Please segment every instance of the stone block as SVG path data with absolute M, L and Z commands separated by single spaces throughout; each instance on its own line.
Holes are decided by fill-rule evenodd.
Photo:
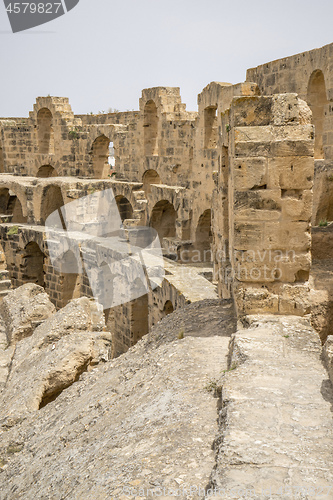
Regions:
M 306 156 L 300 156 L 300 157 L 292 155 L 278 158 L 268 158 L 268 173 L 267 177 L 268 181 L 268 187 L 273 188 L 279 187 L 286 190 L 305 189 L 311 189 L 313 185 L 314 171 L 314 161 L 312 157 Z
M 271 249 L 294 250 L 297 252 L 306 252 L 310 249 L 311 243 L 310 224 L 307 222 L 295 222 L 281 221 L 279 222 L 266 222 L 264 230 L 263 248 Z
M 267 166 L 268 160 L 265 158 L 256 157 L 252 158 L 231 159 L 230 165 L 233 170 L 234 182 L 234 188 L 236 191 L 247 190 L 260 187 L 267 185 Z

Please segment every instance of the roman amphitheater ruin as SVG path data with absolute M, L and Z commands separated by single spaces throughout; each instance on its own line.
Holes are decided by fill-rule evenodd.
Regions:
M 91 284 L 82 264 L 86 249 L 66 249 L 66 257 L 72 264 L 72 273 L 63 272 L 53 266 L 50 258 L 45 223 L 50 215 L 69 203 L 96 192 L 112 188 L 122 222 L 122 236 L 125 241 L 130 232 L 147 226 L 157 231 L 163 250 L 165 275 L 161 286 L 147 290 L 139 279 L 132 283 L 133 299 L 104 311 L 106 329 L 112 336 L 112 360 L 125 353 L 166 317 L 203 300 L 224 301 L 234 307 L 239 330 L 258 324 L 257 333 L 262 331 L 261 317 L 270 318 L 272 332 L 282 317 L 284 343 L 292 335 L 286 325 L 295 320 L 297 333 L 304 328 L 316 353 L 332 334 L 333 302 L 333 43 L 325 47 L 271 62 L 248 70 L 245 83 L 236 84 L 211 82 L 198 94 L 198 111 L 188 111 L 181 99 L 179 88 L 159 87 L 144 89 L 141 94 L 138 111 L 75 115 L 67 97 L 38 97 L 28 118 L 0 118 L 0 233 L 2 249 L 0 292 L 3 300 L 11 290 L 30 282 L 42 286 L 57 310 L 79 297 L 92 298 Z M 89 247 L 89 258 L 102 270 L 97 277 L 102 288 L 106 271 L 104 250 L 97 244 Z M 333 341 L 324 347 L 326 364 L 333 382 Z M 176 331 L 180 340 L 184 333 Z M 273 334 L 269 342 L 277 342 Z

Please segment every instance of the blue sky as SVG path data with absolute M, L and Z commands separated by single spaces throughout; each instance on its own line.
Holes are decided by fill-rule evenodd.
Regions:
M 12 34 L 3 2 L 0 3 L 1 76 L 0 81 L 0 116 L 28 116 L 37 96 L 52 95 L 69 97 L 73 110 L 76 114 L 94 112 L 116 108 L 122 110 L 137 109 L 142 88 L 157 86 L 179 86 L 188 110 L 196 110 L 197 95 L 211 80 L 235 83 L 245 80 L 246 69 L 265 62 L 315 48 L 333 42 L 333 1 L 293 0 L 276 2 L 257 0 L 245 1 L 199 0 L 80 0 L 78 6 L 64 16 L 40 27 L 22 33 Z

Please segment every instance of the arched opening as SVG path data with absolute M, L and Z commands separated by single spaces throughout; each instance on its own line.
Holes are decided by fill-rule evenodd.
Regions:
M 211 262 L 212 260 L 211 246 L 212 242 L 211 217 L 211 211 L 212 210 L 208 209 L 200 216 L 196 231 L 195 240 L 195 250 L 200 254 L 199 257 L 201 262 Z
M 311 74 L 308 86 L 307 100 L 312 112 L 313 119 L 313 123 L 315 127 L 315 148 L 314 155 L 315 159 L 324 159 L 323 142 L 324 123 L 325 113 L 325 107 L 328 102 L 327 98 L 325 81 L 323 72 L 320 70 L 316 70 Z
M 162 238 L 172 237 L 176 237 L 176 225 L 177 213 L 174 208 L 172 204 L 166 200 L 162 200 L 154 206 L 151 215 L 150 222 L 150 226 L 154 228 L 157 232 L 162 243 Z
M 164 317 L 170 314 L 174 311 L 174 308 L 172 303 L 169 299 L 165 304 L 163 309 L 163 313 L 162 317 Z
M 160 176 L 159 175 L 155 170 L 151 169 L 145 172 L 143 176 L 143 189 L 145 193 L 146 197 L 151 191 L 151 185 L 154 184 L 161 184 Z
M 127 198 L 121 195 L 115 197 L 119 212 L 122 222 L 127 219 L 133 219 L 133 209 L 131 204 Z
M 148 296 L 146 288 L 140 279 L 136 279 L 133 284 L 132 293 L 132 297 L 139 297 L 131 302 L 131 345 L 136 344 L 144 335 L 148 333 L 149 329 L 148 322 Z
M 158 119 L 157 108 L 154 102 L 151 100 L 146 103 L 144 110 L 144 155 L 149 156 L 158 155 Z
M 94 175 L 95 178 L 106 178 L 109 174 L 110 167 L 109 162 L 109 148 L 110 140 L 104 135 L 97 137 L 92 146 L 92 163 Z
M 115 166 L 115 151 L 113 142 L 110 141 L 109 146 L 109 150 L 108 163 L 111 169 L 113 169 Z
M 40 167 L 37 173 L 36 177 L 41 178 L 55 177 L 56 175 L 56 170 L 50 165 L 44 165 Z
M 46 188 L 43 194 L 42 202 L 41 207 L 41 223 L 44 224 L 48 216 L 52 214 L 53 212 L 58 210 L 65 205 L 64 203 L 60 187 L 56 186 L 50 186 Z
M 207 107 L 204 111 L 204 148 L 208 149 L 212 149 L 217 147 L 218 130 L 217 123 L 217 106 Z
M 54 154 L 54 138 L 53 123 L 53 119 L 51 111 L 47 108 L 43 108 L 38 111 L 37 117 L 37 128 L 38 136 L 39 152 L 42 154 Z
M 34 283 L 43 287 L 45 286 L 44 281 L 44 260 L 45 256 L 40 249 L 37 243 L 33 242 L 29 242 L 26 246 L 23 252 L 22 267 L 22 282 L 25 283 L 29 282 Z
M 96 297 L 98 301 L 103 307 L 107 316 L 110 308 L 112 307 L 114 298 L 114 281 L 115 277 L 112 273 L 109 266 L 106 262 L 102 262 L 99 266 L 99 279 L 98 284 L 97 297 Z
M 24 217 L 21 203 L 17 196 L 10 190 L 6 188 L 0 188 L 0 213 L 2 216 L 1 218 L 3 222 L 27 223 L 27 217 Z
M 61 258 L 59 262 L 56 267 L 60 270 L 60 276 L 59 280 L 62 292 L 62 307 L 68 304 L 67 303 L 73 299 L 80 297 L 81 281 L 81 274 L 80 276 L 76 257 L 72 251 L 68 250 Z M 71 273 L 65 272 L 65 271 L 70 269 L 72 271 Z

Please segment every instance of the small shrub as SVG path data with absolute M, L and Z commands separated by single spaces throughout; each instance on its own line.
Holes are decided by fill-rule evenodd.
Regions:
M 223 371 L 223 373 L 225 373 L 235 370 L 237 367 L 236 363 L 232 363 L 232 366 L 228 369 Z
M 12 226 L 9 230 L 7 234 L 9 236 L 15 235 L 18 234 L 19 227 L 17 226 Z
M 69 131 L 69 137 L 74 140 L 78 139 L 79 137 L 79 133 L 77 129 L 72 129 L 74 130 Z
M 184 331 L 182 330 L 181 329 L 178 335 L 178 338 L 179 340 L 184 339 Z
M 328 225 L 328 221 L 326 220 L 321 220 L 319 223 L 319 227 L 326 227 Z
M 220 395 L 222 390 L 222 386 L 215 380 L 209 379 L 204 389 L 204 390 L 211 393 L 212 391 L 214 394 L 214 396 Z

